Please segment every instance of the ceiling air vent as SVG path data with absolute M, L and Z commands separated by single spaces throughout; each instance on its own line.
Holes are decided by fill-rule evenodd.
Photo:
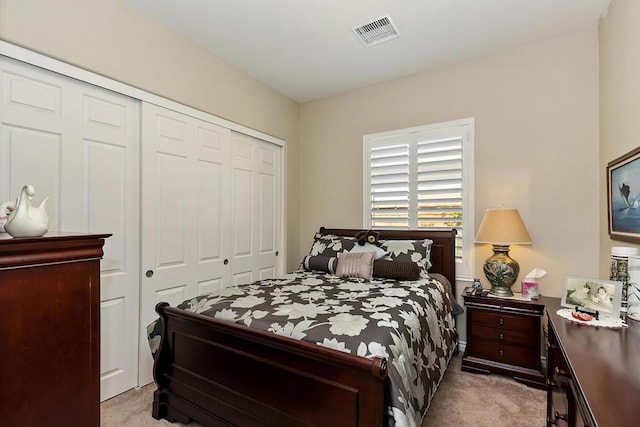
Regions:
M 391 20 L 390 16 L 386 15 L 366 24 L 353 28 L 353 30 L 367 48 L 368 47 L 390 40 L 399 36 L 400 35 L 397 29 Z

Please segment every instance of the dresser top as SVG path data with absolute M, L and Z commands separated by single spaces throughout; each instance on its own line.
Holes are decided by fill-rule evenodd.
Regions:
M 106 238 L 111 236 L 111 234 L 101 233 L 90 234 L 90 233 L 55 232 L 50 232 L 40 237 L 23 237 L 15 238 L 4 232 L 0 234 L 0 245 L 20 244 L 37 242 L 48 241 L 61 241 L 68 240 L 87 239 Z
M 640 323 L 630 320 L 628 328 L 617 329 L 589 326 L 570 321 L 559 316 L 557 312 L 561 307 L 559 298 L 543 297 L 550 325 L 553 329 L 572 375 L 594 418 L 599 426 L 612 426 L 635 425 L 640 419 Z
M 27 237 L 13 238 L 3 233 L 0 238 L 0 270 L 39 265 L 43 265 L 83 260 L 93 260 L 102 258 L 105 239 L 111 236 L 111 234 L 98 234 L 62 233 L 58 234 L 48 233 L 42 237 Z

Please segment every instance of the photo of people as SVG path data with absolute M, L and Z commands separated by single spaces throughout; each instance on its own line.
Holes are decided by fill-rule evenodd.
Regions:
M 562 305 L 570 307 L 575 306 L 592 311 L 597 311 L 601 313 L 610 313 L 616 316 L 619 312 L 621 283 L 620 282 L 581 278 L 577 277 L 566 277 L 565 282 L 564 291 L 562 297 Z

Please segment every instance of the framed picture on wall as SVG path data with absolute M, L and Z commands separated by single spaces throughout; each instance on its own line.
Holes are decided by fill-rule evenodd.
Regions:
M 564 283 L 561 302 L 562 306 L 570 308 L 576 307 L 593 311 L 597 311 L 604 316 L 615 317 L 619 316 L 621 304 L 622 282 L 572 276 L 566 276 Z
M 608 227 L 608 232 L 611 239 L 636 243 L 640 243 L 640 147 L 639 147 L 608 163 L 607 168 Z

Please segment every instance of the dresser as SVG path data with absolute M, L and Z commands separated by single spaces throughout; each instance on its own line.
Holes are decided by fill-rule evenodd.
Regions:
M 561 307 L 559 298 L 543 297 L 548 319 L 547 346 L 549 387 L 547 391 L 547 426 L 590 426 L 616 427 L 640 425 L 640 323 L 629 319 L 629 327 L 620 329 L 598 328 L 579 324 L 560 317 L 557 312 Z
M 527 301 L 522 299 L 485 296 L 464 295 L 467 324 L 467 342 L 462 362 L 462 370 L 479 373 L 494 373 L 513 377 L 517 381 L 539 388 L 546 388 L 546 382 L 541 363 L 541 321 L 544 311 L 544 305 L 538 300 Z
M 0 236 L 0 353 L 0 410 L 2 425 L 15 426 L 69 425 L 100 426 L 100 318 L 100 262 L 104 240 L 108 235 L 49 235 L 37 238 L 12 238 L 3 232 Z

